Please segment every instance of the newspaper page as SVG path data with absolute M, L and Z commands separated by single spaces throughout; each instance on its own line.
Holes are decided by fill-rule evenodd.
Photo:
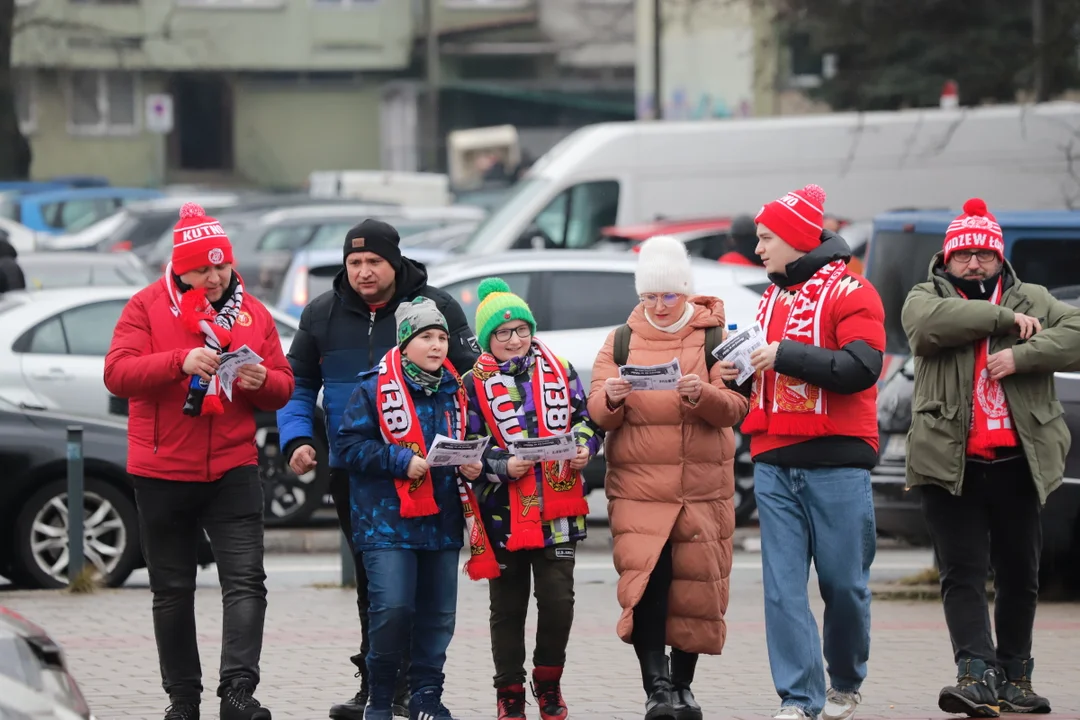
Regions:
M 224 393 L 231 402 L 233 385 L 240 367 L 250 364 L 256 364 L 262 361 L 262 358 L 245 344 L 237 350 L 220 355 L 219 359 L 220 363 L 216 374 L 220 388 Z
M 577 451 L 576 440 L 571 433 L 538 438 L 521 438 L 510 443 L 510 452 L 521 459 L 532 462 L 551 461 L 562 461 L 575 459 Z
M 473 440 L 454 440 L 438 433 L 429 447 L 426 459 L 431 467 L 457 466 L 480 463 L 489 442 L 489 437 L 484 437 Z
M 750 358 L 753 352 L 766 345 L 766 340 L 760 324 L 755 322 L 753 325 L 729 335 L 727 339 L 714 349 L 712 353 L 718 360 L 732 362 L 739 371 L 736 383 L 741 385 L 755 373 Z
M 679 360 L 677 358 L 666 364 L 652 366 L 626 365 L 619 368 L 620 377 L 631 382 L 634 390 L 674 390 L 682 376 Z

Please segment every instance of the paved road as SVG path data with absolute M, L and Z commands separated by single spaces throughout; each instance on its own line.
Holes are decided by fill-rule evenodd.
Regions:
M 260 697 L 280 719 L 324 718 L 329 705 L 352 694 L 357 686 L 346 658 L 356 650 L 359 635 L 353 591 L 331 587 L 338 573 L 335 555 L 282 555 L 268 558 L 270 595 Z M 78 597 L 48 591 L 0 593 L 0 601 L 45 626 L 65 646 L 74 671 L 100 720 L 160 719 L 164 701 L 160 689 L 145 574 L 136 574 L 125 589 Z M 639 720 L 644 698 L 632 650 L 613 634 L 616 617 L 615 577 L 601 532 L 595 549 L 579 553 L 577 616 L 570 647 L 565 692 L 575 720 Z M 865 711 L 860 718 L 940 718 L 935 702 L 937 690 L 953 675 L 948 641 L 938 603 L 878 602 L 874 606 L 874 637 L 869 679 L 864 687 Z M 723 656 L 702 659 L 695 689 L 708 718 L 765 718 L 778 703 L 770 682 L 764 636 L 759 555 L 737 553 L 733 575 L 727 647 Z M 448 657 L 447 703 L 462 720 L 494 717 L 485 584 L 461 582 L 457 631 Z M 1046 605 L 1040 609 L 1035 643 L 1038 666 L 1035 685 L 1053 700 L 1057 718 L 1080 718 L 1080 697 L 1075 649 L 1080 643 L 1080 610 L 1074 605 Z M 197 605 L 204 667 L 213 678 L 219 652 L 220 604 L 213 570 L 201 573 Z M 879 581 L 906 575 L 929 564 L 927 551 L 882 550 L 874 566 L 874 579 Z M 216 702 L 209 691 L 204 699 L 204 718 L 216 719 Z M 820 618 L 821 602 L 812 603 Z

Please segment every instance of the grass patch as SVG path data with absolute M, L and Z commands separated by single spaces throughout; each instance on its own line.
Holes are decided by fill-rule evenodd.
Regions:
M 896 581 L 897 585 L 909 586 L 928 585 L 938 585 L 940 582 L 940 577 L 939 570 L 934 567 L 930 567 L 912 575 L 907 576 Z
M 70 582 L 67 591 L 71 594 L 91 594 L 97 591 L 102 585 L 101 580 L 96 570 L 92 565 L 88 565 Z

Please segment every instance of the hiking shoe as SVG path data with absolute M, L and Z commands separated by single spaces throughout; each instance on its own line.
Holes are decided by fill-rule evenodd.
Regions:
M 502 687 L 497 689 L 497 720 L 521 720 L 527 717 L 525 713 L 526 693 L 523 685 L 519 684 Z
M 531 685 L 532 693 L 538 704 L 541 720 L 565 720 L 568 716 L 568 710 L 561 693 L 561 679 L 564 668 L 556 666 L 539 666 L 534 669 Z
M 176 702 L 167 707 L 165 713 L 164 720 L 200 720 L 200 709 L 199 705 L 194 703 Z
M 350 657 L 350 661 L 359 668 L 353 677 L 360 678 L 360 688 L 353 698 L 343 703 L 332 706 L 328 716 L 333 720 L 364 720 L 364 713 L 369 695 L 369 687 L 364 656 L 358 654 Z
M 772 716 L 773 720 L 817 720 L 800 707 L 792 705 L 787 705 L 781 707 L 777 713 Z
M 964 715 L 975 718 L 995 718 L 1000 716 L 997 694 L 998 675 L 996 669 L 987 665 L 983 660 L 965 659 L 958 662 L 958 679 L 956 685 L 943 688 L 939 694 L 938 706 L 944 712 Z
M 253 697 L 254 687 L 247 682 L 239 682 L 226 689 L 221 698 L 220 715 L 220 720 L 271 720 L 272 716 L 270 710 L 264 707 Z
M 1005 679 L 996 691 L 999 702 L 1000 712 L 1017 713 L 1047 714 L 1051 712 L 1050 704 L 1048 699 L 1039 695 L 1032 689 L 1031 676 L 1034 666 L 1034 661 L 1030 658 L 1024 661 L 1004 663 L 1003 668 Z
M 441 702 L 441 688 L 428 687 L 420 690 L 412 695 L 409 702 L 409 720 L 455 720 L 451 713 Z
M 831 687 L 827 692 L 825 705 L 821 715 L 821 720 L 849 720 L 854 717 L 856 709 L 863 699 L 858 691 L 841 691 Z

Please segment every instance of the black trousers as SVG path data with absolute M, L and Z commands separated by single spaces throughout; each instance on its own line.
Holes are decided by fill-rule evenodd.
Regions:
M 1025 660 L 1030 657 L 1039 586 L 1039 563 L 1042 545 L 1041 508 L 1029 467 L 1022 456 L 1013 459 L 991 463 L 969 461 L 966 465 L 961 495 L 957 496 L 938 486 L 921 486 L 922 506 L 939 566 L 944 610 L 956 660 L 977 659 L 993 665 Z M 994 572 L 996 647 L 992 637 L 987 595 L 985 589 L 990 568 Z
M 367 669 L 366 659 L 370 650 L 369 627 L 369 602 L 367 573 L 362 560 L 362 554 L 356 552 L 354 547 L 351 524 L 351 506 L 349 474 L 347 470 L 332 468 L 330 472 L 330 492 L 333 499 L 340 529 L 353 553 L 355 571 L 358 613 L 361 626 L 361 645 L 357 665 L 361 675 L 366 677 Z M 403 671 L 399 675 L 399 686 L 397 696 L 402 696 L 406 691 L 406 678 L 409 665 L 409 647 L 407 643 L 404 649 Z
M 633 618 L 632 643 L 639 658 L 650 652 L 666 652 L 666 625 L 669 608 L 669 595 L 673 577 L 672 545 L 669 540 L 663 548 L 640 600 L 633 610 Z M 698 657 L 698 653 L 689 653 L 673 647 L 672 652 L 672 666 L 694 665 Z
M 535 582 L 533 590 L 537 603 L 537 625 L 533 667 L 564 667 L 566 659 L 566 651 L 574 616 L 574 575 L 576 543 L 565 543 L 547 548 L 512 552 L 496 546 L 495 555 L 501 567 L 501 576 L 489 581 L 491 645 L 495 669 L 494 684 L 496 688 L 524 684 L 526 677 L 524 665 L 526 656 L 525 627 L 530 601 L 530 585 Z
M 194 599 L 197 568 L 197 551 L 202 528 L 207 532 L 213 549 L 222 589 L 223 611 L 223 632 L 218 695 L 236 681 L 245 680 L 255 687 L 258 683 L 267 595 L 264 568 L 264 500 L 262 483 L 256 465 L 235 468 L 215 482 L 192 482 L 134 477 L 142 547 L 149 573 L 153 602 L 153 621 L 163 686 L 173 702 L 199 703 L 203 687 L 196 635 Z

